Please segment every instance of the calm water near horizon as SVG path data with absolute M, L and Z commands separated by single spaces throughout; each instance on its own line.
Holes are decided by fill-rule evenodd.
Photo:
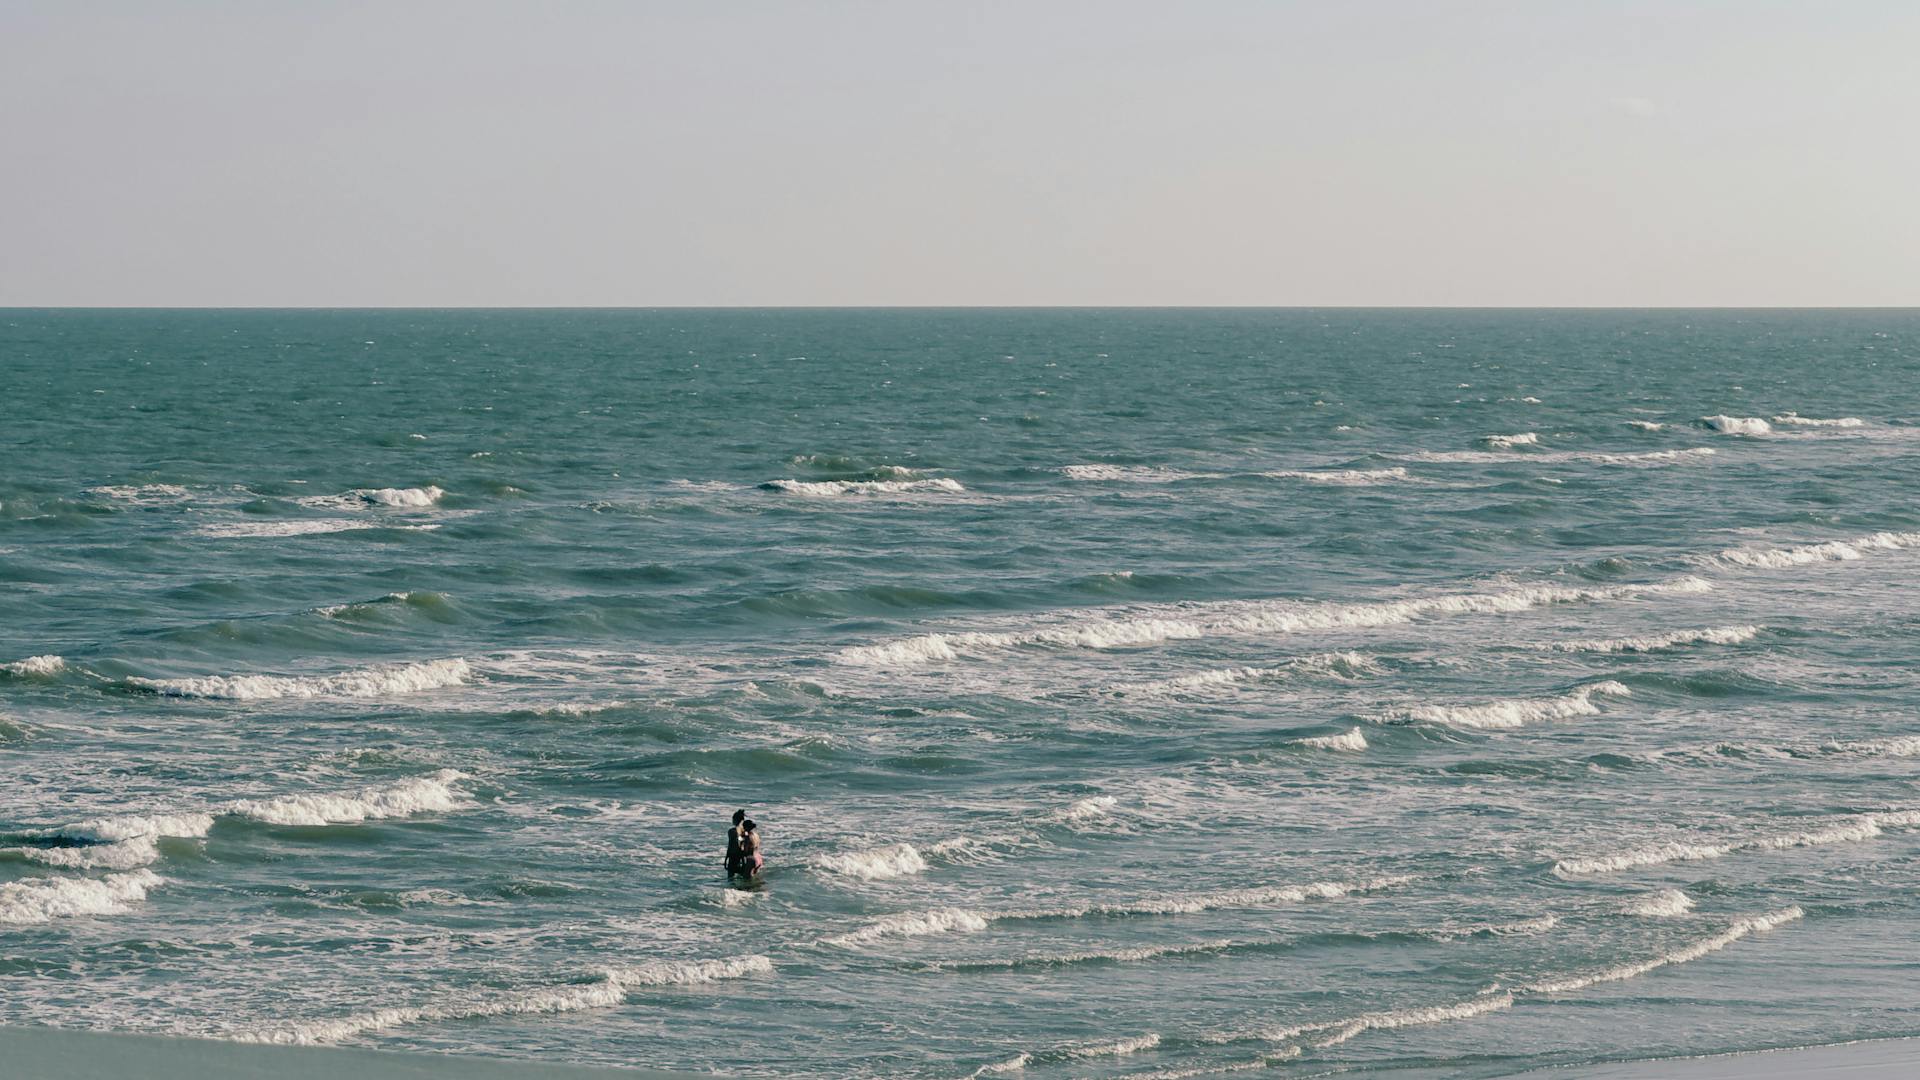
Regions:
M 1393 1066 L 1412 1076 L 1487 1077 L 1537 1065 L 1920 1034 L 1912 987 L 1920 967 L 1920 676 L 1920 311 L 1876 311 L 1029 310 L 0 311 L 0 1022 L 810 1077 L 1318 1075 Z M 758 890 L 728 889 L 719 856 L 735 806 L 763 824 L 770 869 Z

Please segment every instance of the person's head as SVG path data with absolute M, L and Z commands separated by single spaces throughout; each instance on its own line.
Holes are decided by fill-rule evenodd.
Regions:
M 732 823 L 736 826 L 740 826 L 746 815 L 744 809 L 737 809 L 732 816 Z
M 748 818 L 741 826 L 742 830 L 747 834 L 751 834 L 755 832 L 757 828 L 756 822 Z

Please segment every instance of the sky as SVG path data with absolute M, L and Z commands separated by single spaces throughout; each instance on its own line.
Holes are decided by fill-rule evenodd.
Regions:
M 1584 2 L 979 0 L 647 2 L 0 0 L 0 306 L 809 306 L 813 305 L 1912 306 L 1920 300 L 1920 8 L 1906 0 Z

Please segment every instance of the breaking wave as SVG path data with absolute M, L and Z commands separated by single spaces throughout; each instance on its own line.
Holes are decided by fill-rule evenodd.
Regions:
M 1596 715 L 1602 710 L 1590 700 L 1594 696 L 1629 696 L 1631 691 L 1621 683 L 1609 680 L 1582 686 L 1564 694 L 1550 697 L 1505 699 L 1472 706 L 1420 705 L 1386 714 L 1391 718 L 1444 724 L 1452 727 L 1481 730 L 1503 730 L 1520 728 L 1532 722 Z
M 831 873 L 865 881 L 889 879 L 918 874 L 928 869 L 928 864 L 917 849 L 910 843 L 900 843 L 870 850 L 820 856 L 813 861 L 815 865 Z
M 1611 873 L 1674 862 L 1716 859 L 1735 854 L 1863 841 L 1880 836 L 1884 828 L 1910 826 L 1920 822 L 1920 811 L 1891 811 L 1847 817 L 1816 829 L 1731 840 L 1717 843 L 1666 842 L 1608 855 L 1562 859 L 1554 864 L 1554 872 L 1563 878 Z
M 1558 603 L 1618 601 L 1662 594 L 1708 592 L 1714 587 L 1702 578 L 1688 577 L 1666 582 L 1604 587 L 1534 586 L 1491 592 L 1460 593 L 1406 600 L 1341 603 L 1234 601 L 1177 605 L 1130 617 L 1109 615 L 1034 629 L 997 632 L 973 631 L 927 634 L 879 644 L 845 648 L 833 656 L 836 662 L 852 666 L 905 667 L 957 659 L 966 654 L 1009 650 L 1029 646 L 1108 648 L 1223 635 L 1264 635 L 1396 625 L 1434 616 L 1507 613 Z
M 66 670 L 68 666 L 64 658 L 57 655 L 38 655 L 0 665 L 0 670 L 12 676 L 20 678 L 48 678 L 56 676 Z
M 1686 645 L 1701 644 L 1729 645 L 1743 643 L 1756 637 L 1764 628 L 1754 625 L 1740 625 L 1675 631 L 1663 634 L 1607 639 L 1574 640 L 1534 646 L 1541 649 L 1563 652 L 1634 653 L 1659 651 Z
M 1265 478 L 1295 480 L 1311 483 L 1334 486 L 1365 486 L 1410 481 L 1414 478 L 1403 466 L 1383 469 L 1366 470 L 1356 469 L 1334 470 L 1283 470 L 1263 472 L 1258 474 Z
M 1111 692 L 1148 697 L 1172 696 L 1213 690 L 1243 683 L 1308 674 L 1323 674 L 1343 678 L 1351 678 L 1380 673 L 1384 669 L 1372 658 L 1353 650 L 1299 658 L 1282 665 L 1263 667 L 1248 666 L 1210 670 L 1164 680 L 1115 686 Z
M 1701 417 L 1701 423 L 1712 430 L 1723 434 L 1752 435 L 1770 434 L 1772 426 L 1764 419 L 1752 417 L 1735 417 L 1724 415 L 1713 415 Z
M 1869 552 L 1907 549 L 1920 546 L 1920 533 L 1884 531 L 1846 540 L 1776 548 L 1730 548 L 1708 557 L 1707 561 L 1744 568 L 1780 569 L 1831 561 L 1852 561 L 1864 558 Z
M 1643 961 L 1617 966 L 1590 974 L 1548 980 L 1530 985 L 1525 989 L 1531 993 L 1554 994 L 1576 991 L 1601 983 L 1627 980 L 1666 966 L 1690 962 L 1722 949 L 1754 932 L 1763 932 L 1803 917 L 1804 913 L 1800 907 L 1794 906 L 1769 913 L 1742 917 L 1734 921 L 1726 930 L 1688 945 Z
M 1059 471 L 1068 478 L 1081 481 L 1147 483 L 1168 483 L 1196 479 L 1218 479 L 1221 474 L 1188 472 L 1160 466 L 1128 466 L 1105 464 L 1064 465 Z
M 163 879 L 148 870 L 138 869 L 126 873 L 110 874 L 100 879 L 61 877 L 36 878 L 0 883 L 0 924 L 25 925 L 45 923 L 64 917 L 121 914 L 146 897 L 149 890 L 163 883 Z
M 1497 434 L 1485 436 L 1482 441 L 1497 449 L 1510 449 L 1517 446 L 1534 445 L 1538 444 L 1540 438 L 1534 431 L 1510 435 L 1501 435 Z
M 199 535 L 215 538 L 275 538 L 362 530 L 391 529 L 415 531 L 439 530 L 439 524 L 397 524 L 385 521 L 365 519 L 337 519 L 272 520 L 248 520 L 206 523 L 195 530 Z
M 950 478 L 938 478 L 907 480 L 843 480 L 809 481 L 785 479 L 771 481 L 762 486 L 770 490 L 811 497 L 898 495 L 929 493 L 963 493 L 968 490 L 957 481 Z
M 222 812 L 276 825 L 316 826 L 403 817 L 418 813 L 443 812 L 457 808 L 462 800 L 450 785 L 467 777 L 454 769 L 443 769 L 429 776 L 415 777 L 387 787 L 372 787 L 350 794 L 312 794 L 287 796 L 266 800 L 241 800 L 227 804 Z
M 0 849 L 0 855 L 48 866 L 69 869 L 92 869 L 127 870 L 151 864 L 159 860 L 160 854 L 154 835 L 141 835 L 114 842 L 51 847 L 25 846 Z
M 127 684 L 166 696 L 244 701 L 328 697 L 368 698 L 428 690 L 464 683 L 473 674 L 465 659 L 452 658 L 418 663 L 350 670 L 323 676 L 286 676 L 252 675 L 165 679 L 129 678 Z
M 1345 733 L 1336 735 L 1306 737 L 1290 740 L 1289 745 L 1318 749 L 1349 752 L 1360 752 L 1366 750 L 1369 746 L 1360 728 L 1356 727 Z

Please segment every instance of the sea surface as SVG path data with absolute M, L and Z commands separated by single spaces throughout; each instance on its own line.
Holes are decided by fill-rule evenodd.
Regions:
M 1411 1076 L 1482 1077 L 1539 1065 L 1920 1034 L 1920 676 L 1920 313 L 1909 311 L 0 311 L 0 1022 L 805 1077 L 1316 1076 L 1391 1067 Z M 742 806 L 762 825 L 770 866 L 758 889 L 729 889 L 720 865 L 728 815 Z

